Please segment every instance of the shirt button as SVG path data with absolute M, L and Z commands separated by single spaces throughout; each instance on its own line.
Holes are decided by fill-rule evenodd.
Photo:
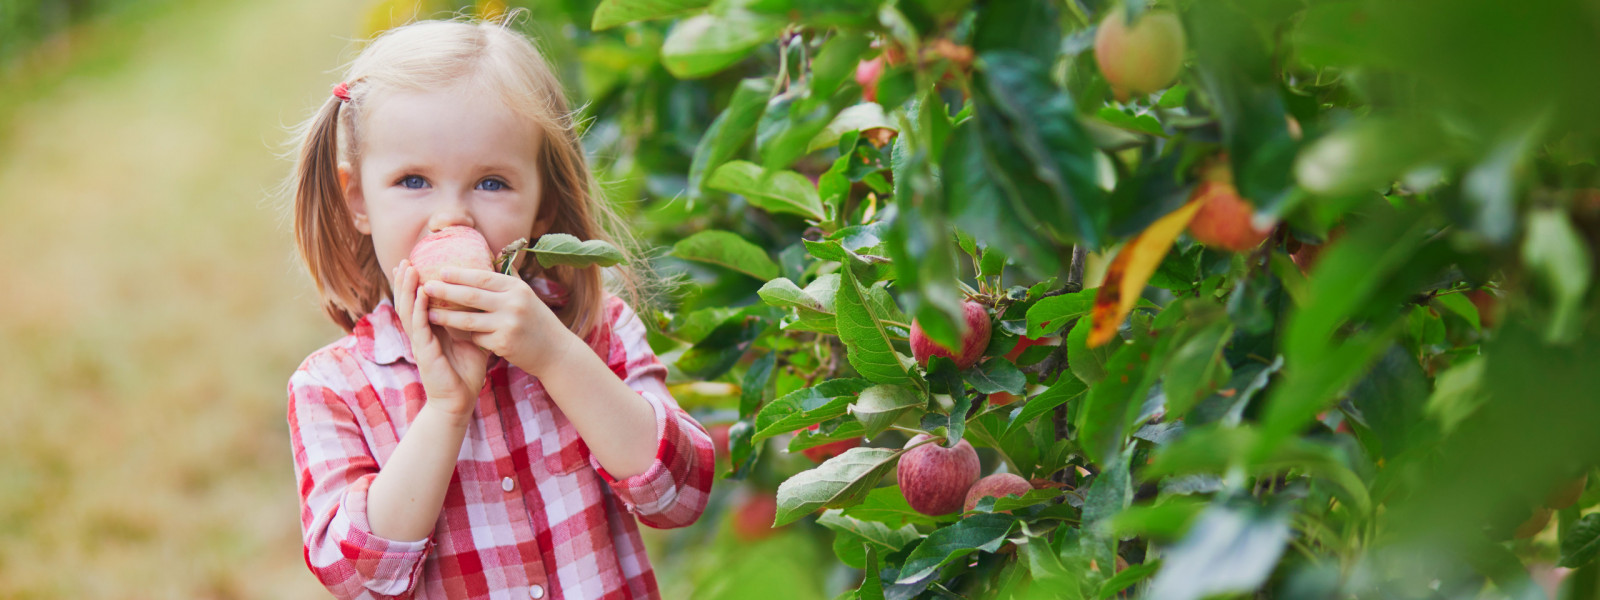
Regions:
M 529 596 L 534 599 L 539 599 L 544 596 L 544 592 L 543 588 L 539 585 L 532 585 L 529 590 Z
M 510 492 L 514 489 L 515 485 L 514 480 L 510 477 L 505 477 L 502 481 L 502 489 L 506 492 Z M 535 596 L 536 598 L 540 596 Z

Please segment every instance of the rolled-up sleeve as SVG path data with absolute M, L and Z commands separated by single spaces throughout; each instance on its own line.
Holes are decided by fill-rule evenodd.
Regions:
M 642 396 L 653 408 L 656 416 L 658 445 L 654 462 L 645 472 L 620 480 L 612 478 L 591 455 L 590 461 L 629 509 L 646 525 L 657 528 L 683 527 L 692 524 L 706 508 L 713 480 L 714 460 L 712 440 L 704 428 L 678 406 L 665 385 L 667 370 L 648 345 L 644 324 L 633 310 L 619 299 L 612 297 L 614 342 L 622 348 L 623 382 Z
M 312 358 L 290 378 L 288 416 L 300 501 L 305 560 L 310 570 L 336 598 L 386 598 L 406 595 L 414 589 L 428 553 L 434 544 L 431 538 L 412 542 L 389 540 L 373 534 L 367 518 L 367 492 L 378 471 L 377 460 L 371 455 L 350 402 L 340 392 L 352 388 L 333 383 L 322 371 L 332 366 Z

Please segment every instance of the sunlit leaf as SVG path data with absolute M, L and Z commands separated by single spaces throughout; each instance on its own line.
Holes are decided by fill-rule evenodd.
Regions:
M 857 503 L 886 474 L 893 468 L 899 452 L 890 448 L 852 448 L 812 469 L 796 475 L 783 482 L 777 490 L 778 509 L 773 526 L 777 527 L 794 521 L 820 508 L 838 508 Z

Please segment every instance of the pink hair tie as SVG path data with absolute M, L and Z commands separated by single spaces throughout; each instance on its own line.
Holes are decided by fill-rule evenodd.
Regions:
M 342 82 L 333 87 L 333 95 L 343 101 L 349 102 L 350 98 L 347 83 Z

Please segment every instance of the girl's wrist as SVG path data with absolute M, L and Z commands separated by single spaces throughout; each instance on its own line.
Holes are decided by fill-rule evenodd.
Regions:
M 472 422 L 474 410 L 472 403 L 459 402 L 454 399 L 436 399 L 430 396 L 422 408 L 420 412 L 432 414 L 437 419 L 454 428 L 464 429 Z
M 548 375 L 561 371 L 560 367 L 575 351 L 588 350 L 586 343 L 565 327 L 556 328 L 557 332 L 537 353 L 520 361 L 511 360 L 512 364 L 529 374 L 542 379 Z

